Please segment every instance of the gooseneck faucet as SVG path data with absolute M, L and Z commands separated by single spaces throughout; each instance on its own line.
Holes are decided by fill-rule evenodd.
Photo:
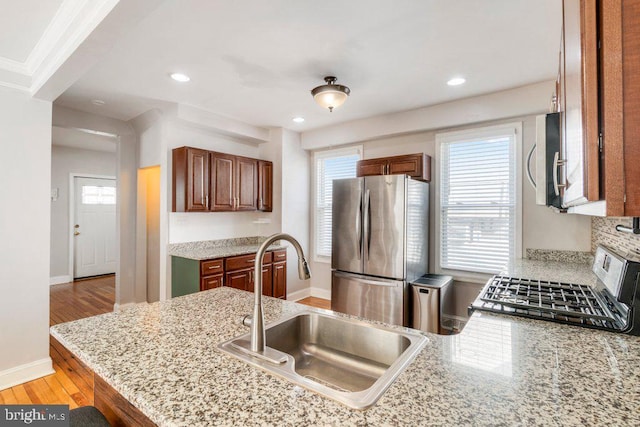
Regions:
M 283 233 L 277 233 L 267 238 L 258 249 L 255 260 L 254 279 L 254 292 L 255 296 L 254 301 L 254 309 L 250 322 L 243 322 L 250 326 L 250 348 L 251 352 L 260 354 L 265 352 L 265 333 L 262 303 L 262 276 L 263 258 L 266 251 L 275 241 L 282 240 L 286 240 L 293 244 L 298 256 L 298 271 L 300 279 L 305 280 L 311 277 L 310 271 L 301 246 L 299 242 L 289 234 Z

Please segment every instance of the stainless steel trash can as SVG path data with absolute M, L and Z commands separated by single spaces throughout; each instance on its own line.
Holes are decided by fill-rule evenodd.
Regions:
M 427 332 L 438 333 L 443 333 L 442 318 L 442 314 L 446 299 L 450 290 L 453 280 L 452 276 L 432 274 L 426 274 L 410 284 L 411 292 L 412 322 L 411 327 Z

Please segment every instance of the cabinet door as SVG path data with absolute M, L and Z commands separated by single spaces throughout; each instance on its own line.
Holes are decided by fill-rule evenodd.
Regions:
M 262 284 L 263 288 L 262 291 L 262 295 L 269 296 L 273 296 L 272 265 L 263 266 L 262 273 Z
M 209 151 L 187 147 L 184 147 L 173 150 L 173 203 L 172 210 L 175 212 L 201 212 L 209 210 L 208 202 L 209 200 Z
M 203 291 L 223 286 L 223 274 L 215 274 L 217 275 L 203 277 L 201 280 L 200 290 Z
M 248 211 L 257 210 L 258 192 L 258 161 L 254 159 L 241 157 L 236 157 L 236 199 L 235 210 L 242 211 Z
M 229 272 L 226 273 L 225 282 L 225 286 L 231 287 L 242 290 L 253 290 L 252 281 L 252 269 L 247 269 L 245 270 L 241 270 Z
M 280 262 L 272 264 L 273 272 L 273 297 L 284 299 L 286 299 L 286 262 Z
M 230 211 L 234 209 L 234 184 L 235 162 L 235 156 L 215 152 L 211 154 L 211 211 Z
M 361 160 L 357 162 L 356 172 L 356 176 L 359 177 L 377 175 L 382 175 L 386 174 L 388 163 L 386 159 L 382 158 L 374 159 Z
M 271 212 L 272 208 L 273 164 L 269 161 L 264 161 L 260 160 L 258 163 L 258 210 L 262 211 Z
M 405 174 L 417 179 L 428 181 L 430 181 L 430 157 L 422 153 L 414 154 L 402 156 L 397 156 L 388 158 L 389 165 L 387 169 L 387 174 L 393 175 L 394 174 Z
M 599 172 L 600 145 L 598 115 L 598 56 L 597 15 L 596 0 L 563 0 L 563 54 L 561 58 L 561 78 L 560 85 L 563 116 L 562 155 L 565 161 L 564 170 L 565 186 L 563 194 L 563 206 L 569 207 L 600 199 Z

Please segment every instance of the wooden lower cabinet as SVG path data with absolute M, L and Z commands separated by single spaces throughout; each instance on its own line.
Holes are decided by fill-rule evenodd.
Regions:
M 255 261 L 255 253 L 224 258 L 205 260 L 194 260 L 180 257 L 172 256 L 172 297 L 176 297 L 223 286 L 227 286 L 246 291 L 253 292 L 255 281 L 254 275 Z M 286 250 L 267 251 L 263 258 L 262 280 L 263 286 L 262 295 L 286 299 Z
M 200 290 L 202 291 L 212 289 L 223 286 L 224 280 L 224 274 L 215 274 L 217 275 L 202 277 L 201 280 Z
M 286 299 L 286 261 L 282 262 L 279 262 L 272 264 L 273 272 L 273 297 L 282 299 Z

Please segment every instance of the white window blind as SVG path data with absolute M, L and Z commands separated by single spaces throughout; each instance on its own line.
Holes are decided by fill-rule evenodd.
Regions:
M 316 153 L 315 158 L 316 187 L 315 208 L 315 252 L 316 256 L 325 257 L 331 257 L 332 210 L 332 183 L 334 179 L 352 178 L 356 176 L 356 163 L 361 157 L 361 149 L 357 148 L 349 148 Z
M 516 153 L 515 128 L 502 128 L 479 129 L 477 135 L 466 133 L 462 135 L 442 138 L 440 146 L 440 255 L 440 268 L 496 274 L 516 255 L 517 201 Z

